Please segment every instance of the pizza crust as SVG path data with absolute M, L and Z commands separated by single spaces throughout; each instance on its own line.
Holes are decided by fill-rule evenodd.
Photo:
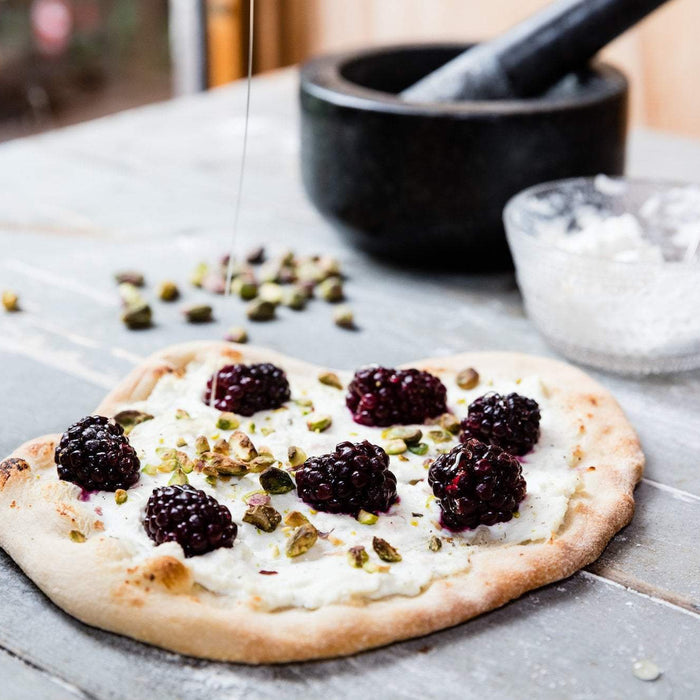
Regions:
M 470 558 L 468 571 L 433 582 L 420 594 L 328 606 L 313 610 L 292 608 L 271 612 L 260 611 L 197 586 L 187 565 L 169 556 L 155 556 L 136 566 L 118 540 L 101 535 L 101 524 L 94 514 L 87 518 L 71 505 L 75 487 L 61 482 L 40 493 L 33 481 L 35 470 L 54 469 L 53 452 L 60 435 L 47 435 L 24 444 L 0 464 L 0 544 L 52 601 L 85 623 L 191 656 L 255 664 L 296 661 L 345 655 L 450 627 L 500 606 L 530 590 L 568 576 L 596 559 L 614 534 L 629 522 L 634 510 L 633 491 L 642 474 L 644 459 L 637 437 L 613 397 L 583 372 L 555 360 L 512 353 L 472 353 L 411 363 L 410 367 L 458 371 L 473 365 L 481 374 L 495 372 L 515 377 L 536 374 L 544 380 L 557 409 L 581 419 L 580 447 L 594 468 L 582 473 L 583 487 L 570 499 L 566 518 L 556 537 L 544 542 L 475 549 Z M 195 358 L 216 353 L 232 361 L 281 363 L 289 372 L 317 373 L 319 368 L 268 350 L 217 342 L 195 342 L 165 348 L 134 369 L 103 401 L 95 412 L 111 416 L 120 404 L 146 399 L 162 374 L 181 371 Z M 86 542 L 77 545 L 69 536 L 73 529 L 88 535 Z

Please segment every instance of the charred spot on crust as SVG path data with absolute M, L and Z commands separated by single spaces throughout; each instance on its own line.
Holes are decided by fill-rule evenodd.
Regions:
M 30 465 L 24 460 L 20 458 L 8 458 L 1 462 L 0 463 L 0 489 L 3 488 L 13 473 L 18 473 L 24 471 L 30 470 Z

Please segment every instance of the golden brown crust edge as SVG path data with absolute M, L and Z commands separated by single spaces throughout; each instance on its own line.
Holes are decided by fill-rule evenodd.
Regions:
M 636 436 L 612 396 L 580 370 L 554 360 L 510 353 L 472 353 L 410 364 L 428 369 L 459 369 L 472 365 L 484 373 L 495 372 L 509 376 L 533 373 L 543 377 L 558 408 L 584 417 L 580 443 L 588 464 L 597 468 L 583 472 L 584 488 L 571 500 L 565 524 L 557 537 L 548 542 L 480 550 L 471 556 L 468 572 L 435 582 L 418 597 L 398 596 L 362 605 L 335 605 L 315 610 L 290 609 L 272 613 L 254 610 L 242 604 L 232 605 L 193 584 L 186 566 L 169 557 L 155 557 L 135 567 L 116 540 L 99 535 L 99 522 L 88 521 L 71 500 L 71 485 L 59 484 L 51 499 L 36 499 L 31 487 L 33 469 L 53 468 L 53 450 L 57 436 L 46 436 L 26 443 L 0 464 L 0 543 L 38 586 L 60 607 L 86 623 L 192 656 L 249 663 L 271 663 L 341 656 L 447 628 L 498 607 L 532 589 L 570 575 L 598 557 L 611 537 L 631 519 L 634 507 L 632 492 L 643 471 L 643 456 Z M 162 373 L 179 370 L 201 354 L 220 353 L 235 360 L 281 362 L 292 372 L 315 372 L 319 368 L 266 350 L 213 342 L 198 342 L 169 347 L 147 359 L 110 393 L 96 410 L 109 416 L 120 403 L 146 398 Z M 79 546 L 67 536 L 72 528 L 91 535 Z

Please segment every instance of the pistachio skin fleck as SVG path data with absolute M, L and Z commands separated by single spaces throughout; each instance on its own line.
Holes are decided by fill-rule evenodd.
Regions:
M 283 470 L 276 467 L 269 467 L 259 475 L 260 486 L 268 493 L 273 494 L 283 494 L 295 489 L 295 485 L 290 475 Z
M 160 283 L 157 291 L 158 297 L 161 301 L 170 302 L 177 300 L 180 296 L 180 292 L 178 286 L 172 281 L 167 280 Z
M 293 533 L 287 545 L 286 551 L 286 555 L 291 558 L 299 556 L 309 551 L 316 543 L 318 539 L 318 531 L 314 526 L 307 522 L 299 526 Z
M 373 539 L 373 548 L 381 560 L 390 563 L 396 563 L 402 561 L 402 558 L 398 551 L 384 539 L 375 536 Z
M 273 532 L 281 522 L 282 518 L 279 512 L 271 506 L 266 504 L 259 505 L 250 505 L 247 509 L 242 519 L 245 522 L 253 525 L 258 529 L 264 532 Z
M 468 368 L 459 372 L 456 377 L 456 382 L 459 387 L 465 390 L 470 390 L 474 388 L 478 385 L 480 378 L 478 372 L 472 368 Z
M 16 312 L 20 310 L 19 302 L 19 298 L 17 294 L 10 290 L 5 290 L 2 292 L 1 301 L 3 306 L 6 312 Z
M 347 554 L 348 562 L 353 568 L 362 568 L 369 560 L 369 556 L 364 547 L 360 545 L 358 546 L 354 546 L 349 549 Z
M 81 532 L 77 530 L 71 530 L 69 534 L 70 539 L 75 543 L 84 543 L 87 539 L 85 535 Z

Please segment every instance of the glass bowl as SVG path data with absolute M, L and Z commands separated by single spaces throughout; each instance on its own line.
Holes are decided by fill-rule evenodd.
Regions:
M 577 362 L 624 374 L 645 374 L 677 371 L 700 367 L 700 186 L 688 184 L 600 176 L 556 181 L 529 188 L 510 199 L 504 211 L 505 228 L 527 314 L 536 327 L 558 352 Z

